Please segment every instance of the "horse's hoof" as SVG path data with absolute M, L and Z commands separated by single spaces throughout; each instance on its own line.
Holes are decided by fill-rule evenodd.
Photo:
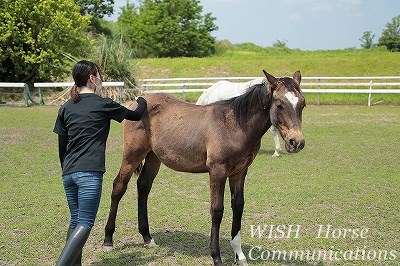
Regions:
M 276 152 L 271 156 L 274 157 L 280 157 L 280 154 Z
M 214 261 L 214 266 L 224 266 L 224 265 L 221 260 L 217 260 L 219 261 Z
M 113 250 L 113 246 L 111 245 L 103 245 L 103 251 L 109 252 Z
M 152 248 L 157 247 L 157 245 L 154 240 L 155 239 L 150 239 L 152 240 L 148 243 L 146 243 L 145 242 L 144 247 L 148 248 Z
M 237 260 L 237 265 L 242 266 L 248 266 L 247 261 L 246 259 L 241 259 L 243 260 Z

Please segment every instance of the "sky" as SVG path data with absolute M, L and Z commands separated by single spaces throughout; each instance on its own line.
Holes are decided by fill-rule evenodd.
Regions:
M 387 23 L 391 22 L 393 18 L 400 15 L 400 0 L 200 0 L 200 4 L 203 8 L 203 14 L 210 13 L 217 19 L 214 23 L 218 26 L 218 30 L 211 33 L 217 40 L 229 40 L 232 44 L 250 42 L 262 47 L 270 47 L 277 41 L 283 41 L 290 49 L 313 50 L 330 50 L 352 48 L 362 48 L 360 39 L 365 31 L 371 31 L 375 36 L 372 42 L 377 43 Z M 114 15 L 105 19 L 116 21 L 120 12 L 120 7 L 126 4 L 127 0 L 115 0 Z M 128 0 L 132 4 L 138 5 L 138 0 Z

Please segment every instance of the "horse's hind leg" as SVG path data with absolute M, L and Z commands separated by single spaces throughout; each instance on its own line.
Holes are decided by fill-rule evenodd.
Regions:
M 241 227 L 241 223 L 244 205 L 244 183 L 245 177 L 247 173 L 247 169 L 242 172 L 235 175 L 229 177 L 229 181 L 231 196 L 231 205 L 233 213 L 232 227 L 231 234 L 232 239 L 230 243 L 234 251 L 235 255 L 238 265 L 247 265 L 247 261 L 241 247 L 241 232 L 240 234 Z
M 143 158 L 137 157 L 129 157 L 130 158 L 136 158 L 131 162 L 124 157 L 121 167 L 118 174 L 114 180 L 113 184 L 113 188 L 111 196 L 111 203 L 108 220 L 105 229 L 105 237 L 103 245 L 104 249 L 112 249 L 113 245 L 113 236 L 115 229 L 115 222 L 119 203 L 121 199 L 127 190 L 127 186 L 134 171 L 138 166 Z
M 139 231 L 143 238 L 146 247 L 151 247 L 155 245 L 155 243 L 151 236 L 149 231 L 148 212 L 148 205 L 147 207 L 148 200 L 148 196 L 150 192 L 153 182 L 159 170 L 161 163 L 157 156 L 151 151 L 147 156 L 143 167 L 139 177 L 137 181 L 138 201 L 138 223 Z

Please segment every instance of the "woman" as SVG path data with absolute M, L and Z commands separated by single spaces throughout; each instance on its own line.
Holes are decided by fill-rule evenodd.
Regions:
M 140 96 L 137 100 L 138 106 L 135 111 L 130 110 L 108 98 L 103 98 L 96 94 L 102 89 L 102 77 L 97 65 L 85 60 L 77 63 L 72 69 L 72 73 L 75 83 L 70 92 L 71 99 L 60 107 L 53 132 L 58 134 L 59 155 L 62 171 L 62 179 L 71 216 L 67 237 L 67 242 L 58 260 L 57 265 L 81 265 L 82 249 L 94 224 L 100 201 L 102 186 L 103 175 L 105 171 L 105 149 L 110 127 L 110 120 L 121 122 L 125 119 L 139 121 L 147 108 L 146 100 Z

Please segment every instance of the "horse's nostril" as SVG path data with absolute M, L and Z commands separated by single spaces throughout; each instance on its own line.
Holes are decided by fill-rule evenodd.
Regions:
M 297 145 L 296 141 L 294 139 L 290 139 L 289 142 L 289 143 L 292 147 L 296 147 Z
M 296 139 L 292 138 L 293 139 L 289 139 L 289 146 L 295 151 L 299 151 L 303 149 L 304 147 L 304 140 L 297 141 Z
M 302 150 L 303 149 L 305 144 L 303 143 L 305 142 L 299 142 L 297 148 L 298 150 Z

